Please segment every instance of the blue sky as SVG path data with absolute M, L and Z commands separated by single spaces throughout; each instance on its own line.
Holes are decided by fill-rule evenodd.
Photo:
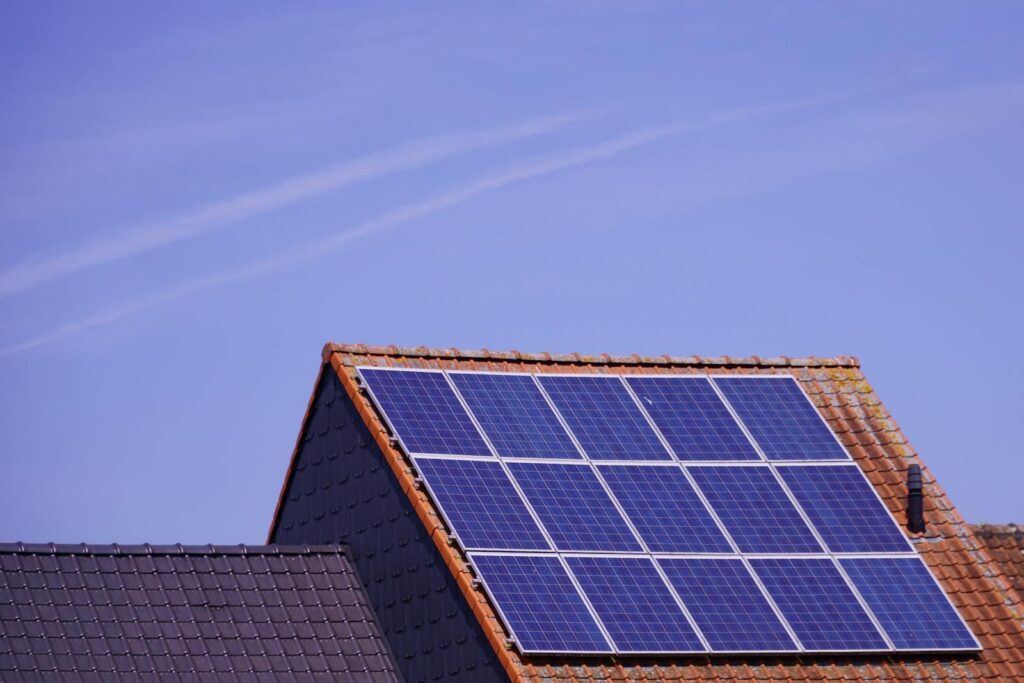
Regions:
M 326 341 L 565 352 L 730 355 L 858 355 L 869 379 L 961 511 L 972 522 L 1024 521 L 1024 455 L 1016 431 L 1024 404 L 1021 386 L 1024 135 L 1024 8 L 1016 3 L 745 4 L 592 2 L 537 4 L 284 4 L 124 6 L 6 3 L 0 17 L 0 539 L 71 542 L 262 542 Z

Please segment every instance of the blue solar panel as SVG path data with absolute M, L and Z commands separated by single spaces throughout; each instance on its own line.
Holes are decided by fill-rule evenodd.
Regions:
M 469 555 L 505 623 L 524 653 L 576 654 L 705 652 L 726 653 L 839 652 L 956 650 L 977 650 L 976 642 L 876 494 L 790 376 L 692 376 L 542 375 L 359 368 L 374 401 L 413 458 L 436 504 Z M 761 453 L 778 462 L 774 465 L 760 461 Z
M 870 558 L 842 559 L 841 564 L 897 649 L 925 650 L 946 649 L 970 650 L 978 649 L 978 645 L 921 560 L 916 558 Z
M 557 464 L 524 462 L 509 462 L 509 468 L 558 548 L 564 550 L 589 551 L 641 551 L 641 546 L 588 465 Z
M 557 557 L 473 555 L 471 557 L 501 613 L 523 652 L 566 653 L 609 652 L 613 651 Z
M 361 368 L 360 373 L 367 383 L 375 400 L 411 453 L 490 455 L 490 451 L 470 418 L 441 372 L 394 370 Z
M 588 456 L 592 459 L 621 460 L 670 460 L 671 457 L 618 377 L 610 376 L 541 376 L 539 380 Z
M 731 547 L 679 467 L 675 465 L 603 465 L 598 468 L 606 482 L 652 552 L 699 552 L 716 553 L 731 552 Z
M 833 552 L 905 552 L 912 549 L 856 465 L 843 466 L 787 466 L 778 468 L 780 474 L 819 533 Z
M 777 480 L 768 466 L 693 466 L 688 470 L 742 552 L 759 553 L 795 553 L 822 552 L 822 549 Z
M 418 458 L 416 464 L 459 538 L 466 548 L 487 549 L 531 549 L 546 550 L 550 547 L 510 480 L 498 462 L 488 461 Z
M 451 373 L 451 378 L 499 455 L 511 457 L 581 458 L 578 451 L 530 375 L 512 374 Z
M 739 559 L 660 559 L 659 563 L 713 650 L 719 652 L 757 651 L 762 652 L 793 651 L 798 649 L 745 566 Z
M 844 460 L 849 458 L 819 414 L 792 377 L 749 377 L 714 377 L 715 382 L 768 458 L 774 460 Z
M 705 648 L 651 561 L 646 558 L 569 557 L 567 561 L 569 566 L 619 652 L 704 652 Z
M 830 559 L 751 559 L 751 565 L 806 650 L 819 651 L 879 650 L 888 649 L 888 645 L 879 633 Z
M 759 456 L 706 377 L 656 376 L 645 377 L 633 376 L 626 380 L 664 437 L 680 460 L 760 460 Z

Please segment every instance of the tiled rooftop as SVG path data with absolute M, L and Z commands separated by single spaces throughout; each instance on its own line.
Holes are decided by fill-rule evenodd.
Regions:
M 1024 680 L 1024 605 L 1002 569 L 989 562 L 987 546 L 962 519 L 865 378 L 856 358 L 731 358 L 562 355 L 328 344 L 324 349 L 324 363 L 335 372 L 359 412 L 471 606 L 507 673 L 514 680 L 559 681 L 626 680 L 784 681 L 791 680 Z M 759 657 L 591 658 L 522 656 L 508 643 L 508 636 L 489 601 L 475 582 L 466 559 L 450 538 L 428 494 L 415 485 L 414 474 L 354 377 L 358 365 L 531 372 L 729 373 L 789 374 L 795 376 L 901 524 L 905 518 L 905 473 L 910 464 L 920 464 L 924 475 L 927 533 L 908 535 L 985 649 L 977 654 L 946 654 Z
M 1023 600 L 1024 598 L 1024 527 L 1016 524 L 999 525 L 983 524 L 971 525 L 975 535 L 986 548 L 989 554 L 1001 569 Z
M 86 681 L 141 680 L 181 681 L 398 680 L 393 662 L 359 580 L 341 547 L 229 546 L 109 546 L 1 544 L 0 549 L 0 681 Z

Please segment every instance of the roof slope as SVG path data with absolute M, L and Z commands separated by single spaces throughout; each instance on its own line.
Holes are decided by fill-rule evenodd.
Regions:
M 999 568 L 989 563 L 984 544 L 974 535 L 920 459 L 864 377 L 856 358 L 734 358 L 553 355 L 443 349 L 327 345 L 323 353 L 324 364 L 333 368 L 363 418 L 480 621 L 504 667 L 513 680 L 941 680 L 999 680 L 1024 678 L 1024 637 L 1021 600 Z M 639 659 L 523 657 L 509 645 L 504 628 L 483 592 L 476 587 L 467 560 L 450 541 L 437 509 L 424 491 L 417 486 L 409 463 L 390 439 L 386 428 L 355 380 L 355 367 L 360 365 L 394 367 L 530 372 L 729 373 L 789 374 L 796 377 L 899 521 L 904 520 L 905 481 L 908 464 L 921 464 L 925 483 L 927 533 L 911 535 L 913 542 L 985 648 L 977 654 L 943 654 L 773 657 L 689 657 Z
M 230 546 L 109 546 L 0 544 L 0 680 L 105 680 L 143 677 L 164 680 L 304 680 L 359 675 L 361 680 L 398 681 L 392 659 L 353 568 L 340 547 Z
M 972 526 L 975 535 L 985 546 L 989 554 L 1022 598 L 1024 598 L 1024 527 L 1016 524 L 1000 525 L 981 524 Z

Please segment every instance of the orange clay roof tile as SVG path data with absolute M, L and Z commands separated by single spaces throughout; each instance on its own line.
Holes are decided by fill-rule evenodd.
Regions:
M 972 526 L 975 535 L 984 546 L 986 551 L 991 558 L 1001 569 L 1004 575 L 1018 596 L 1010 602 L 1019 603 L 1024 597 L 1024 527 L 1015 524 L 999 525 L 982 524 Z
M 932 476 L 862 373 L 856 357 L 804 358 L 625 356 L 507 352 L 330 344 L 324 347 L 322 360 L 336 372 L 388 461 L 453 574 L 507 673 L 515 681 L 743 681 L 808 681 L 841 680 L 877 681 L 1024 680 L 1024 621 L 1021 610 L 1024 593 L 1024 531 L 1016 527 L 968 527 Z M 451 544 L 430 499 L 415 486 L 406 457 L 392 446 L 388 432 L 354 379 L 356 365 L 535 372 L 730 373 L 790 374 L 798 379 L 899 522 L 904 520 L 905 473 L 909 464 L 920 464 L 925 481 L 927 532 L 909 536 L 985 648 L 980 653 L 939 655 L 926 653 L 845 657 L 813 656 L 728 658 L 662 658 L 644 663 L 613 659 L 567 662 L 522 655 L 507 646 L 506 635 L 484 593 L 473 588 L 467 558 Z

